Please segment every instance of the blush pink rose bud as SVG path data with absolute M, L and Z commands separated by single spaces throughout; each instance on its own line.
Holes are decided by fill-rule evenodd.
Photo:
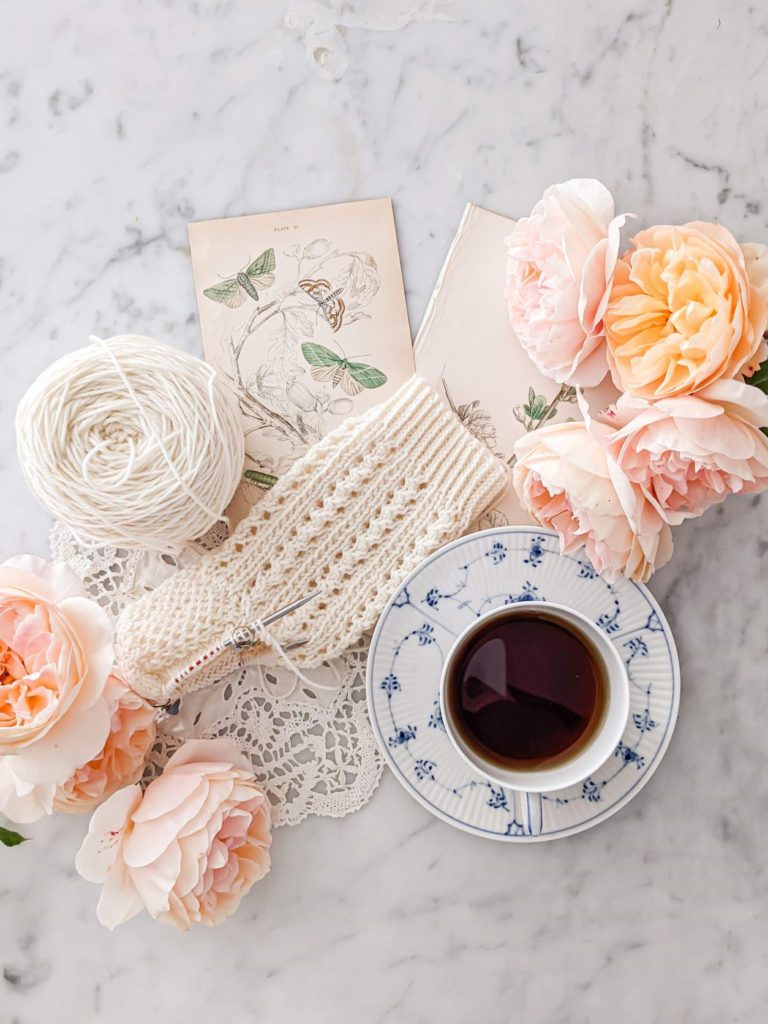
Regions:
M 97 912 L 99 921 L 111 930 L 144 909 L 153 917 L 186 931 L 194 922 L 214 926 L 233 913 L 251 886 L 268 872 L 270 865 L 270 804 L 263 790 L 256 784 L 249 762 L 229 740 L 195 740 L 186 742 L 168 762 L 162 775 L 153 780 L 143 793 L 137 784 L 118 791 L 95 811 L 87 835 L 76 859 L 76 868 L 85 879 L 103 884 Z
M 511 325 L 519 341 L 541 372 L 552 380 L 588 387 L 597 385 L 607 374 L 603 317 L 609 297 L 620 244 L 620 229 L 627 215 L 614 216 L 614 199 L 605 186 L 595 179 L 573 179 L 548 188 L 529 216 L 519 220 L 506 242 L 507 250 L 506 294 Z
M 739 246 L 732 234 L 720 225 L 699 222 L 675 226 L 656 226 L 640 232 L 633 240 L 633 248 L 617 263 L 612 291 L 604 319 L 611 369 L 617 388 L 653 400 L 695 393 L 721 379 L 752 375 L 768 353 L 763 337 L 768 321 L 766 251 L 762 245 Z
M 80 579 L 64 564 L 51 565 L 33 556 L 21 556 L 0 565 L 0 754 L 13 758 L 14 775 L 30 787 L 40 784 L 62 783 L 101 751 L 110 728 L 110 708 L 104 698 L 104 689 L 113 665 L 113 628 L 107 613 L 87 597 Z
M 572 553 L 583 546 L 595 569 L 610 581 L 622 573 L 635 581 L 646 582 L 653 572 L 672 556 L 671 529 L 637 487 L 626 478 L 583 421 L 549 425 L 525 435 L 515 443 L 516 463 L 513 470 L 513 484 L 522 505 L 537 523 L 559 532 L 561 553 Z
M 768 484 L 768 439 L 759 428 L 768 425 L 768 397 L 757 388 L 736 380 L 720 380 L 695 394 L 650 401 L 626 393 L 600 417 L 612 429 L 604 435 L 608 451 L 629 479 L 639 487 L 668 523 L 675 526 L 687 518 L 697 516 L 732 493 L 751 493 L 763 490 Z

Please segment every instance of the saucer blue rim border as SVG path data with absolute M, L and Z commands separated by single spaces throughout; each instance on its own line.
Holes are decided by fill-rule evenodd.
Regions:
M 488 831 L 454 817 L 433 804 L 407 779 L 391 756 L 374 713 L 373 666 L 381 632 L 398 596 L 426 567 L 446 552 L 478 539 L 532 533 L 558 538 L 554 531 L 533 526 L 512 525 L 491 528 L 465 535 L 445 545 L 422 561 L 402 582 L 390 599 L 380 616 L 371 639 L 366 666 L 366 696 L 369 720 L 380 749 L 391 772 L 403 788 L 421 805 L 440 820 L 471 835 L 512 844 L 546 842 L 564 838 L 586 831 L 600 824 L 625 807 L 644 787 L 654 774 L 665 755 L 675 729 L 679 712 L 681 685 L 679 658 L 676 643 L 667 619 L 651 591 L 643 584 L 628 580 L 648 601 L 662 624 L 671 659 L 673 674 L 673 689 L 672 704 L 664 736 L 653 760 L 629 790 L 611 805 L 589 820 L 556 832 L 534 836 L 506 835 Z

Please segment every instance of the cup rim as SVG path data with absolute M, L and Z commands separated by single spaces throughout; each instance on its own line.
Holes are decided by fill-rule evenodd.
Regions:
M 439 691 L 439 705 L 446 733 L 452 745 L 465 763 L 488 780 L 505 788 L 525 792 L 553 792 L 584 781 L 612 756 L 623 734 L 629 714 L 629 680 L 625 664 L 614 644 L 595 622 L 573 607 L 543 600 L 533 600 L 491 608 L 473 620 L 456 636 L 443 661 Z M 560 617 L 583 629 L 593 643 L 603 663 L 606 675 L 608 693 L 605 714 L 588 745 L 572 758 L 553 767 L 527 770 L 508 769 L 490 763 L 480 755 L 465 746 L 454 727 L 446 696 L 449 671 L 458 650 L 472 633 L 490 620 L 512 614 L 524 615 L 535 611 L 553 613 L 554 618 Z

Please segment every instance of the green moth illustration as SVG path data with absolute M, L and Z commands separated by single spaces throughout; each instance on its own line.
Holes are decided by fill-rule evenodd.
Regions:
M 274 249 L 270 248 L 263 252 L 253 261 L 236 274 L 204 290 L 203 294 L 210 299 L 233 309 L 240 307 L 246 300 L 248 295 L 255 301 L 258 301 L 259 295 L 258 289 L 268 288 L 274 283 L 275 277 L 274 271 L 276 265 Z
M 352 362 L 345 357 L 337 355 L 324 346 L 313 342 L 306 342 L 301 345 L 303 355 L 310 368 L 310 373 L 315 380 L 321 382 L 330 382 L 333 387 L 341 386 L 348 395 L 355 396 L 364 389 L 373 389 L 383 386 L 387 381 L 386 374 L 374 367 L 360 362 Z

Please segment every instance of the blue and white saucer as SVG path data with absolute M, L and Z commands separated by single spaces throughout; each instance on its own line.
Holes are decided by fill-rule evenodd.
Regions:
M 540 841 L 564 837 L 594 826 L 620 809 L 639 792 L 659 765 L 669 743 L 677 717 L 680 689 L 678 657 L 671 631 L 657 603 L 645 587 L 622 578 L 611 585 L 598 575 L 585 555 L 560 556 L 556 534 L 527 527 L 505 527 L 474 534 L 448 545 L 423 563 L 393 597 L 379 621 L 371 643 L 367 674 L 368 704 L 373 728 L 389 766 L 406 790 L 436 816 L 457 827 L 477 835 L 510 842 Z M 546 794 L 513 792 L 493 784 L 467 766 L 446 735 L 438 700 L 440 675 L 445 656 L 458 633 L 476 617 L 494 607 L 534 599 L 552 601 L 572 607 L 593 619 L 618 647 L 627 667 L 630 683 L 630 712 L 625 733 L 609 760 L 592 776 L 573 787 Z

